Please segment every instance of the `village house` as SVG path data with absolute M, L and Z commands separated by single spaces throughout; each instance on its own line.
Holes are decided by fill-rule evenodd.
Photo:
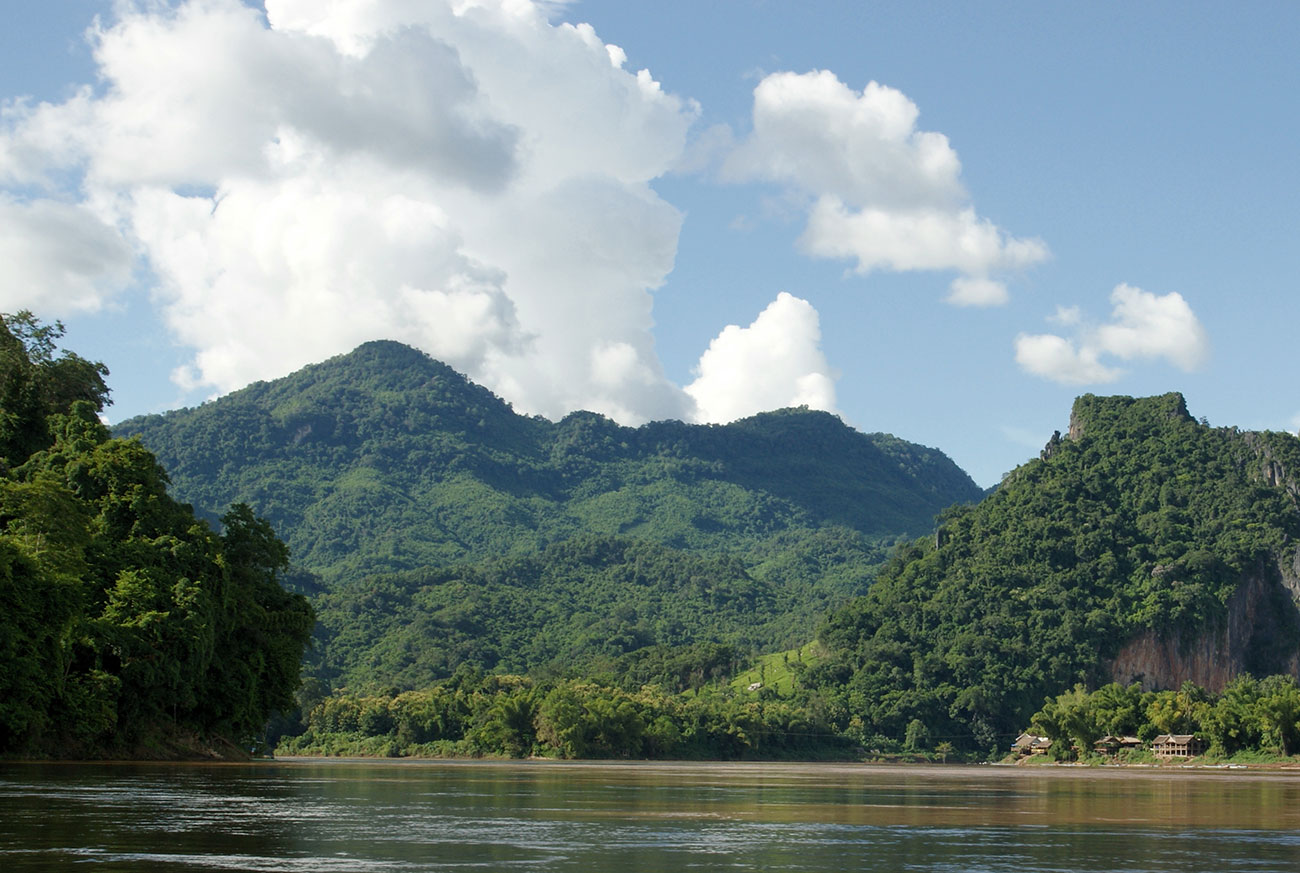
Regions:
M 1093 746 L 1095 752 L 1109 756 L 1113 756 L 1123 749 L 1141 749 L 1144 744 L 1138 737 L 1126 735 L 1122 736 L 1108 735 L 1096 741 Z
M 1026 733 L 1022 733 L 1012 745 L 1011 751 L 1022 757 L 1031 755 L 1046 754 L 1053 742 L 1048 738 Z
M 1178 758 L 1185 759 L 1195 757 L 1205 752 L 1207 743 L 1195 735 L 1187 734 L 1179 735 L 1163 734 L 1152 740 L 1152 750 L 1156 757 L 1168 759 Z

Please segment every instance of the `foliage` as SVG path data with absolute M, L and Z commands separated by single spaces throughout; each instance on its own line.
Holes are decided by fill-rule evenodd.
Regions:
M 843 601 L 866 585 L 827 592 L 825 580 L 755 578 L 737 558 L 704 556 L 638 540 L 590 535 L 547 546 L 535 555 L 402 574 L 368 577 L 318 597 L 320 650 L 310 666 L 311 673 L 334 686 L 422 688 L 452 675 L 461 665 L 496 671 L 619 676 L 626 673 L 644 681 L 685 688 L 735 672 L 754 650 L 784 647 L 802 638 L 821 613 L 821 605 L 834 593 Z
M 862 721 L 863 734 L 902 738 L 912 720 L 966 748 L 989 749 L 1024 725 L 1044 697 L 1075 686 L 1096 687 L 1106 680 L 1106 665 L 1123 642 L 1146 630 L 1176 641 L 1216 627 L 1227 618 L 1227 604 L 1244 580 L 1257 575 L 1279 591 L 1277 570 L 1286 545 L 1300 537 L 1296 484 L 1289 475 L 1300 461 L 1300 441 L 1290 434 L 1251 434 L 1199 424 L 1188 415 L 1180 395 L 1144 399 L 1081 397 L 1074 407 L 1071 438 L 1054 438 L 1041 457 L 1012 472 L 994 494 L 976 506 L 955 507 L 942 515 L 936 536 L 900 547 L 867 595 L 832 614 L 819 635 L 832 657 L 805 674 L 804 686 L 820 690 Z M 1260 615 L 1248 668 L 1262 674 L 1287 669 L 1300 637 L 1295 605 L 1283 597 L 1276 608 Z M 1064 733 L 1083 741 L 1126 717 L 1117 711 L 1106 725 L 1081 721 L 1069 706 L 1069 691 L 1054 715 Z
M 639 758 L 736 759 L 846 757 L 853 755 L 853 743 L 835 733 L 814 708 L 788 701 L 756 699 L 711 687 L 676 694 L 654 684 L 630 689 L 584 679 L 540 679 L 502 674 L 472 676 L 466 673 L 426 690 L 389 695 L 333 695 L 310 709 L 304 733 L 281 741 L 276 754 L 303 755 L 464 756 L 519 757 L 529 755 L 569 758 Z
M 23 310 L 18 313 L 2 315 L 3 328 L 0 332 L 0 462 L 10 467 L 19 465 L 35 452 L 48 447 L 53 438 L 47 426 L 51 415 L 68 411 L 76 401 L 86 401 L 99 413 L 108 401 L 109 392 L 104 380 L 109 371 L 101 364 L 87 361 L 68 351 L 55 358 L 57 340 L 64 335 L 62 323 L 45 324 L 36 319 L 30 311 Z
M 174 495 L 208 512 L 229 503 L 246 503 L 286 538 L 302 585 L 321 614 L 321 632 L 308 669 L 336 686 L 422 688 L 467 664 L 489 670 L 609 671 L 611 661 L 643 648 L 694 644 L 784 648 L 805 642 L 827 611 L 862 593 L 895 540 L 931 529 L 934 514 L 955 501 L 980 498 L 974 483 L 941 453 L 885 435 L 857 433 L 829 414 L 802 409 L 768 413 L 721 427 L 659 422 L 629 429 L 593 413 L 573 413 L 560 422 L 518 415 L 500 399 L 420 352 L 393 342 L 376 342 L 271 383 L 258 383 L 199 408 L 129 420 L 116 431 L 138 436 L 168 466 Z
M 0 380 L 5 400 L 0 428 L 7 467 L 0 480 L 0 754 L 120 755 L 185 734 L 220 735 L 241 742 L 260 733 L 273 709 L 288 706 L 298 682 L 298 666 L 314 620 L 304 598 L 286 593 L 277 582 L 286 554 L 274 534 L 245 507 L 231 509 L 221 536 L 167 494 L 167 477 L 154 458 L 138 441 L 113 439 L 96 417 L 105 399 L 104 368 L 67 353 L 56 358 L 52 349 L 62 327 L 46 327 L 23 312 L 0 322 Z
M 1082 685 L 1048 700 L 1030 720 L 1030 731 L 1053 740 L 1052 753 L 1061 760 L 1091 753 L 1095 742 L 1105 736 L 1136 736 L 1148 742 L 1158 734 L 1188 734 L 1200 736 L 1209 742 L 1207 753 L 1211 758 L 1275 756 L 1289 756 L 1300 752 L 1300 688 L 1292 675 L 1274 675 L 1258 681 L 1246 673 L 1230 682 L 1217 696 L 1187 682 L 1178 690 L 1144 691 L 1136 684 L 1124 687 L 1112 682 L 1090 693 Z
M 421 569 L 536 552 L 538 548 L 588 533 L 642 539 L 692 551 L 755 552 L 756 561 L 779 561 L 782 549 L 769 543 L 784 531 L 842 530 L 838 537 L 885 544 L 930 530 L 934 514 L 955 501 L 979 499 L 980 491 L 942 453 L 883 435 L 861 435 L 827 413 L 796 410 L 768 413 L 725 426 L 698 426 L 669 421 L 628 429 L 594 413 L 574 413 L 557 423 L 516 414 L 499 398 L 416 350 L 391 342 L 374 342 L 271 383 L 258 383 L 201 407 L 124 421 L 117 432 L 138 435 L 169 469 L 177 497 L 208 509 L 245 502 L 285 536 L 297 563 L 333 585 L 380 572 Z M 831 553 L 845 545 L 831 537 L 824 548 Z

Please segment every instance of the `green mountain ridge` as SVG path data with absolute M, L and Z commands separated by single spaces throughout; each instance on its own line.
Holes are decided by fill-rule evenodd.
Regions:
M 1300 440 L 1288 433 L 1252 433 L 1198 423 L 1189 415 L 1181 394 L 1147 398 L 1083 396 L 1075 402 L 1068 436 L 1055 435 L 1039 457 L 1014 470 L 987 500 L 945 512 L 935 536 L 913 543 L 896 554 L 867 594 L 834 613 L 819 634 L 832 655 L 806 675 L 807 689 L 819 689 L 855 718 L 858 737 L 900 737 L 914 721 L 931 735 L 953 736 L 984 749 L 1022 728 L 1047 697 L 1074 686 L 1137 681 L 1152 689 L 1188 681 L 1219 691 L 1238 673 L 1296 675 L 1300 660 L 1300 506 L 1295 475 L 1300 469 Z
M 882 434 L 860 434 L 827 413 L 796 409 L 767 413 L 720 427 L 661 421 L 630 429 L 593 413 L 575 412 L 559 422 L 516 414 L 498 397 L 423 353 L 394 342 L 379 341 L 273 382 L 258 383 L 197 408 L 126 420 L 114 428 L 119 435 L 138 435 L 169 471 L 174 495 L 204 511 L 243 501 L 273 524 L 290 545 L 295 562 L 331 583 L 374 572 L 406 570 L 527 552 L 577 535 L 593 533 L 650 539 L 679 549 L 732 551 L 788 529 L 845 526 L 881 543 L 926 532 L 938 511 L 955 502 L 980 499 L 980 489 L 942 453 Z
M 832 415 L 800 408 L 764 413 L 721 427 L 658 421 L 632 429 L 590 412 L 574 412 L 558 422 L 515 414 L 506 402 L 425 354 L 397 343 L 380 340 L 273 382 L 258 383 L 201 407 L 122 422 L 116 432 L 139 437 L 169 470 L 173 495 L 204 513 L 238 501 L 270 521 L 289 546 L 297 572 L 288 581 L 314 597 L 321 619 L 309 673 L 331 685 L 417 688 L 446 677 L 463 665 L 485 670 L 576 669 L 645 648 L 703 643 L 736 646 L 744 652 L 805 642 L 827 610 L 863 593 L 893 543 L 931 531 L 936 514 L 953 503 L 980 499 L 981 490 L 942 453 L 883 434 L 860 434 Z

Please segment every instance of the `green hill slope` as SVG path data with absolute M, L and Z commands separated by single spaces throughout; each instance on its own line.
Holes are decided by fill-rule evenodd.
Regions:
M 247 503 L 273 524 L 290 545 L 295 562 L 332 584 L 372 572 L 415 569 L 508 554 L 526 554 L 579 534 L 594 533 L 640 537 L 684 549 L 735 551 L 786 530 L 842 525 L 880 542 L 927 532 L 937 512 L 955 502 L 980 499 L 978 487 L 942 453 L 880 434 L 862 435 L 826 413 L 792 410 L 766 414 L 722 427 L 663 422 L 632 429 L 590 413 L 574 413 L 558 423 L 515 414 L 501 399 L 416 350 L 391 342 L 376 342 L 271 383 L 258 383 L 202 407 L 124 421 L 115 431 L 139 436 L 169 470 L 175 495 L 205 513 L 234 501 Z
M 803 642 L 828 609 L 864 592 L 892 543 L 931 531 L 935 514 L 955 502 L 977 500 L 981 490 L 942 453 L 881 434 L 861 434 L 827 413 L 785 409 L 719 427 L 660 422 L 629 429 L 593 413 L 575 413 L 558 422 L 518 415 L 499 398 L 416 350 L 391 342 L 376 342 L 274 382 L 256 384 L 202 407 L 125 421 L 116 432 L 140 437 L 168 469 L 174 495 L 204 513 L 240 501 L 271 522 L 290 547 L 301 589 L 316 594 L 322 617 L 314 674 L 331 682 L 412 687 L 447 676 L 460 665 L 521 671 L 547 663 L 583 663 L 649 646 L 703 642 L 778 648 Z
M 1247 433 L 1199 424 L 1189 416 L 1180 394 L 1142 399 L 1084 396 L 1075 403 L 1069 436 L 1053 438 L 1040 458 L 1020 467 L 985 502 L 948 511 L 936 535 L 903 549 L 880 574 L 869 594 L 834 614 L 820 634 L 832 657 L 808 672 L 807 685 L 822 689 L 857 718 L 860 737 L 900 737 L 914 719 L 932 736 L 948 736 L 983 750 L 1023 726 L 1046 698 L 1076 684 L 1141 681 L 1148 687 L 1175 687 L 1187 680 L 1218 691 L 1237 673 L 1296 673 L 1300 658 L 1300 578 L 1299 439 L 1286 433 Z

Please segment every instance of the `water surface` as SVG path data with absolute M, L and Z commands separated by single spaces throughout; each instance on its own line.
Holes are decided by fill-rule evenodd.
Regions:
M 1300 871 L 1300 774 L 1208 771 L 1164 772 L 976 767 L 876 767 L 864 765 L 781 765 L 285 761 L 235 765 L 0 764 L 0 870 L 531 871 L 844 871 L 1250 871 Z

